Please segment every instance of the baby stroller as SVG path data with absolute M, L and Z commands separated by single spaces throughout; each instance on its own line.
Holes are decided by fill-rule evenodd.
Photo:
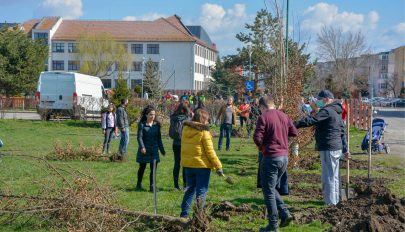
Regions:
M 383 119 L 379 118 L 375 118 L 372 122 L 372 137 L 371 152 L 374 153 L 381 153 L 384 149 L 387 155 L 388 153 L 389 155 L 390 150 L 389 146 L 386 145 L 384 141 L 384 132 L 387 125 Z M 361 147 L 363 151 L 369 149 L 369 131 L 368 131 L 365 136 L 362 142 Z

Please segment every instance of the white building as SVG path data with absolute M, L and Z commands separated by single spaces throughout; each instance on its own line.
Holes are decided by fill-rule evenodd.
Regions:
M 46 67 L 48 71 L 55 70 L 77 72 L 80 68 L 80 63 L 76 57 L 77 40 L 84 34 L 96 35 L 102 33 L 107 33 L 124 45 L 133 56 L 133 63 L 125 74 L 129 87 L 133 88 L 142 82 L 144 63 L 150 59 L 154 62 L 158 68 L 164 88 L 168 90 L 184 91 L 189 90 L 202 90 L 211 77 L 211 69 L 215 67 L 217 52 L 216 48 L 203 28 L 199 26 L 185 26 L 177 15 L 169 17 L 157 19 L 153 21 L 98 21 L 76 20 L 66 20 L 60 17 L 46 17 L 41 20 L 31 20 L 23 23 L 24 30 L 34 39 L 44 39 L 49 47 L 49 56 Z M 115 88 L 118 72 L 114 72 L 102 80 L 106 88 Z

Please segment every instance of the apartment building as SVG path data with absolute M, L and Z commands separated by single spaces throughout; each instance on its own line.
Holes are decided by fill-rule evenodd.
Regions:
M 368 82 L 368 89 L 369 97 L 394 97 L 393 92 L 389 90 L 389 82 L 392 81 L 394 76 L 397 76 L 396 81 L 397 81 L 395 93 L 398 95 L 400 91 L 401 87 L 405 86 L 405 45 L 392 50 L 375 54 L 369 54 L 353 58 L 349 61 L 352 62 L 354 68 L 351 74 L 353 78 L 367 78 Z M 316 67 L 316 77 L 319 79 L 324 79 L 333 73 L 334 63 L 332 62 L 319 62 Z
M 203 90 L 211 77 L 211 70 L 215 67 L 215 63 L 218 53 L 216 47 L 204 29 L 200 26 L 185 26 L 177 15 L 165 18 L 160 18 L 153 21 L 115 21 L 93 20 L 67 20 L 60 17 L 46 17 L 40 20 L 30 20 L 22 24 L 24 31 L 34 39 L 43 39 L 49 47 L 49 56 L 46 62 L 46 70 L 53 71 L 64 71 L 79 72 L 81 64 L 77 57 L 77 42 L 83 34 L 94 34 L 107 33 L 123 45 L 132 56 L 133 62 L 124 74 L 129 87 L 133 88 L 142 83 L 145 63 L 150 59 L 154 62 L 159 74 L 164 89 L 180 91 L 191 90 Z M 119 72 L 112 70 L 111 75 L 101 78 L 106 88 L 115 88 Z

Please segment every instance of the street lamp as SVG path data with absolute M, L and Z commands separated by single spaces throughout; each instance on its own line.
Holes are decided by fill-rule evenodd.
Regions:
M 144 82 L 145 66 L 145 57 L 142 57 L 142 66 L 141 81 L 141 98 L 144 98 Z
M 162 78 L 162 70 L 161 66 L 162 62 L 166 59 L 162 58 L 161 58 L 159 62 L 159 81 L 163 81 Z
M 248 52 L 249 56 L 249 81 L 251 81 L 251 61 L 252 51 L 253 53 L 251 45 L 247 45 Z

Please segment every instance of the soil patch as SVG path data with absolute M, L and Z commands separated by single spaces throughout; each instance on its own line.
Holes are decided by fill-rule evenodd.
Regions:
M 300 188 L 295 185 L 291 185 L 289 191 L 289 196 L 302 198 L 305 199 L 312 199 L 321 200 L 323 197 L 321 188 L 309 188 L 311 187 L 305 188 Z
M 354 169 L 367 170 L 368 168 L 368 161 L 366 160 L 355 160 L 351 159 L 350 162 L 350 169 Z M 346 168 L 346 161 L 341 161 L 340 164 L 340 168 Z M 377 166 L 373 166 L 374 169 Z
M 211 210 L 211 216 L 225 221 L 229 221 L 232 215 L 233 216 L 249 213 L 252 212 L 254 207 L 259 208 L 258 206 L 254 206 L 246 204 L 241 204 L 240 206 L 236 206 L 230 202 L 228 201 L 224 201 L 217 204 L 213 204 Z
M 316 174 L 298 173 L 293 173 L 289 172 L 288 175 L 288 180 L 290 184 L 306 183 L 309 184 L 317 184 L 321 183 L 321 179 L 320 175 Z
M 298 223 L 309 223 L 315 220 L 319 220 L 323 223 L 328 223 L 333 225 L 331 231 L 405 231 L 405 198 L 399 199 L 395 195 L 391 194 L 390 190 L 385 187 L 381 184 L 384 179 L 374 179 L 376 180 L 369 181 L 359 180 L 354 189 L 357 194 L 355 198 L 344 201 L 335 206 L 330 206 L 319 211 L 309 210 L 304 213 L 297 213 L 295 218 Z

